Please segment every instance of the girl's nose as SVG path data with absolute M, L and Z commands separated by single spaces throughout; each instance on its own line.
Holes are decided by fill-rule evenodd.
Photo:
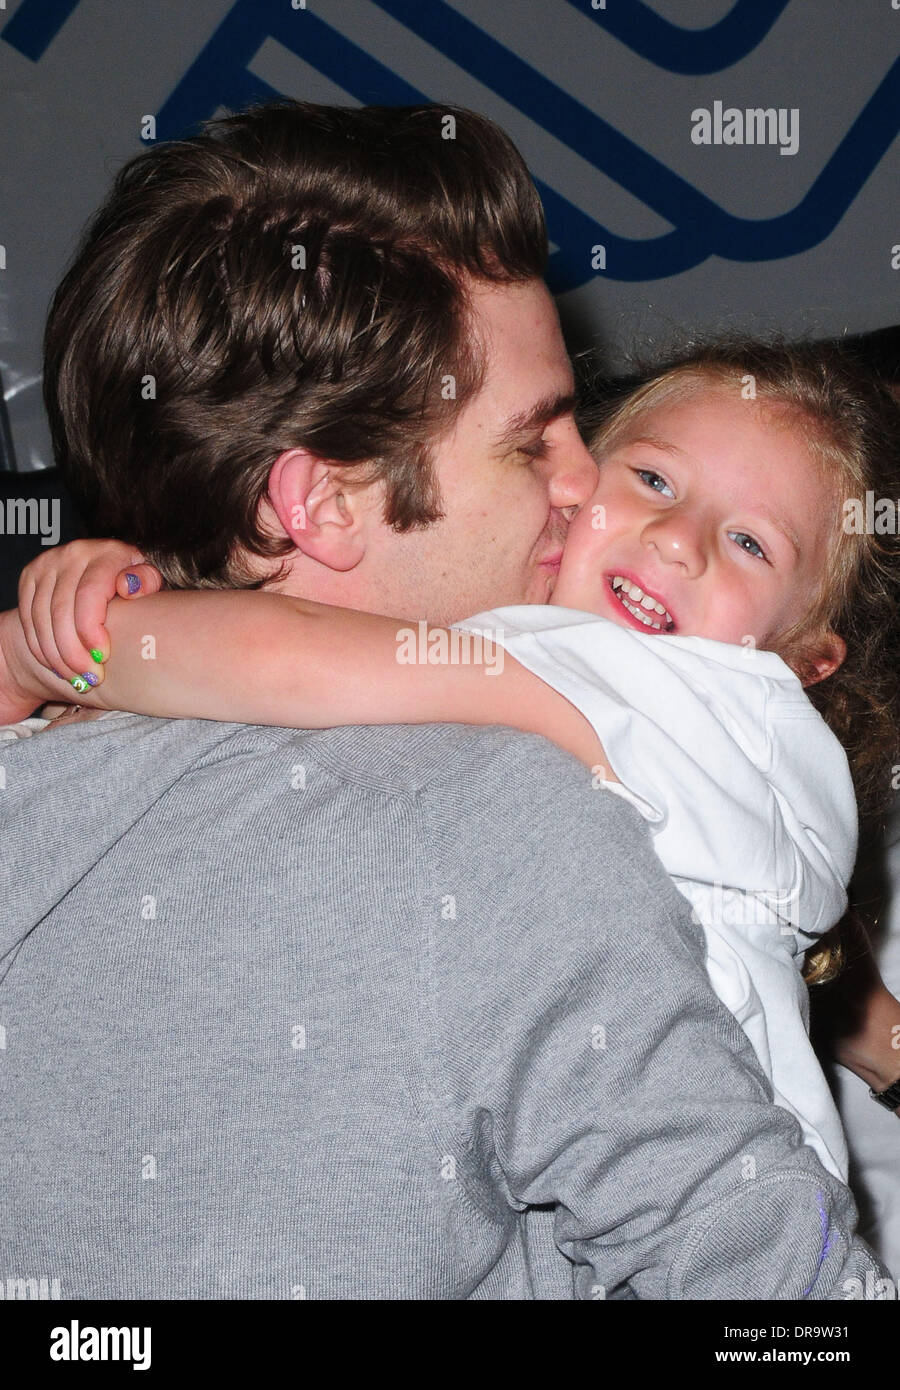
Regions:
M 643 539 L 645 544 L 655 549 L 663 563 L 682 565 L 690 577 L 697 577 L 706 567 L 706 559 L 698 522 L 673 508 L 654 517 L 644 528 Z

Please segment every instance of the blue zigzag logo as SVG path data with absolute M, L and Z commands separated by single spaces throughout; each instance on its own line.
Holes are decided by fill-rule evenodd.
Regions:
M 618 236 L 541 180 L 537 180 L 557 250 L 551 257 L 548 280 L 556 292 L 572 289 L 592 278 L 591 247 L 604 246 L 608 277 L 626 281 L 652 280 L 678 274 L 714 255 L 735 261 L 758 262 L 799 254 L 823 241 L 834 229 L 894 139 L 900 125 L 900 58 L 893 64 L 807 192 L 790 212 L 762 220 L 739 217 L 726 211 L 443 0 L 371 0 L 375 4 L 665 219 L 673 230 L 642 241 Z M 157 114 L 157 136 L 164 139 L 188 134 L 222 105 L 235 109 L 284 95 L 251 73 L 248 66 L 266 38 L 273 38 L 363 103 L 408 104 L 432 100 L 309 10 L 294 10 L 283 0 L 237 0 Z M 663 19 L 641 0 L 616 0 L 609 10 L 594 9 L 590 0 L 566 0 L 601 28 L 657 66 L 681 74 L 706 74 L 732 66 L 760 44 L 791 0 L 738 0 L 725 17 L 705 30 L 685 30 Z M 79 0 L 25 0 L 3 30 L 3 38 L 36 62 Z

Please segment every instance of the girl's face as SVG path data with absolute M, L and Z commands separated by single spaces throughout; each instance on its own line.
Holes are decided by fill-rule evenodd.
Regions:
M 692 635 L 768 650 L 815 602 L 840 507 L 835 485 L 825 483 L 794 416 L 720 389 L 712 389 L 660 404 L 639 417 L 600 462 L 596 491 L 571 523 L 552 603 L 591 612 L 640 631 Z

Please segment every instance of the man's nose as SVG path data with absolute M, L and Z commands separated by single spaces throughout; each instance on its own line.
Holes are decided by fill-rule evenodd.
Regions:
M 645 545 L 656 550 L 661 561 L 667 564 L 679 564 L 683 566 L 689 577 L 696 577 L 705 571 L 707 562 L 706 553 L 700 520 L 687 514 L 676 507 L 657 513 L 644 527 L 642 538 Z
M 562 511 L 568 508 L 579 508 L 592 496 L 597 486 L 598 466 L 573 425 L 573 437 L 566 448 L 556 448 L 547 461 L 547 481 L 550 503 L 553 508 Z

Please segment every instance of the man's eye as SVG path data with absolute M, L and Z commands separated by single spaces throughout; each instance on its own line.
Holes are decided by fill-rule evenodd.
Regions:
M 538 439 L 520 447 L 519 452 L 532 459 L 537 459 L 544 458 L 547 454 L 549 445 L 547 440 L 543 437 Z
M 728 534 L 731 539 L 735 540 L 736 544 L 747 553 L 767 561 L 767 556 L 757 541 L 751 536 L 746 533 L 736 532 L 729 532 Z
M 637 476 L 653 490 L 662 493 L 664 488 L 668 491 L 662 494 L 674 497 L 674 493 L 664 478 L 653 470 L 640 469 L 636 470 Z M 657 484 L 663 485 L 659 488 Z

